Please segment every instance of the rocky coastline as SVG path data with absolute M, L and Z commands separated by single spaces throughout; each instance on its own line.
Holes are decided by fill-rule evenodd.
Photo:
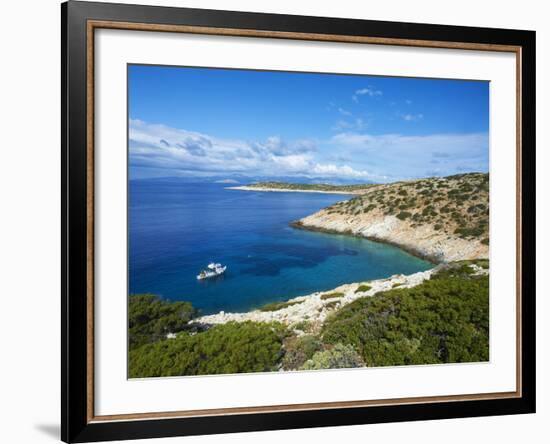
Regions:
M 397 288 L 411 288 L 417 286 L 430 279 L 436 273 L 449 266 L 441 264 L 431 269 L 408 275 L 399 274 L 380 279 L 355 283 L 345 284 L 330 290 L 317 292 L 302 296 L 296 297 L 280 304 L 282 308 L 269 311 L 258 309 L 246 312 L 232 313 L 221 312 L 196 318 L 190 322 L 200 325 L 209 326 L 231 322 L 279 322 L 288 326 L 298 335 L 303 334 L 300 326 L 304 321 L 308 323 L 310 329 L 319 330 L 329 315 L 339 309 L 361 298 L 373 296 L 378 293 L 387 291 Z M 488 275 L 489 270 L 474 263 L 469 263 L 474 275 Z
M 413 255 L 431 262 L 435 264 L 463 260 L 488 258 L 488 247 L 477 240 L 470 240 L 435 231 L 432 227 L 427 226 L 419 228 L 412 228 L 406 223 L 393 216 L 383 216 L 368 223 L 361 219 L 347 220 L 337 217 L 331 217 L 322 211 L 290 224 L 295 228 L 334 234 L 342 234 L 360 237 L 373 241 L 384 243 L 395 246 Z
M 193 322 L 206 325 L 223 324 L 229 322 L 280 322 L 291 327 L 304 321 L 320 327 L 330 313 L 335 311 L 359 298 L 366 297 L 397 287 L 410 288 L 430 279 L 433 273 L 452 262 L 489 259 L 488 232 L 488 175 L 477 173 L 468 174 L 372 186 L 356 190 L 344 191 L 287 188 L 282 185 L 277 187 L 251 186 L 227 187 L 234 190 L 276 192 L 300 192 L 357 195 L 349 200 L 345 200 L 291 223 L 295 228 L 334 234 L 350 235 L 392 245 L 433 263 L 435 267 L 429 270 L 408 275 L 397 275 L 367 282 L 345 284 L 333 289 L 290 299 L 274 309 L 259 309 L 242 313 L 229 313 L 221 312 L 196 318 Z M 489 273 L 473 264 L 476 273 Z
M 382 279 L 356 283 L 345 284 L 330 290 L 318 292 L 303 296 L 296 297 L 285 302 L 283 308 L 271 311 L 263 311 L 259 309 L 247 312 L 237 313 L 230 313 L 222 312 L 193 319 L 194 323 L 211 325 L 232 322 L 243 322 L 247 321 L 262 322 L 270 322 L 277 321 L 289 326 L 305 321 L 321 325 L 330 313 L 360 298 L 369 296 L 398 287 L 403 288 L 408 288 L 416 286 L 429 279 L 437 269 L 436 267 L 429 270 L 408 275 L 396 275 Z

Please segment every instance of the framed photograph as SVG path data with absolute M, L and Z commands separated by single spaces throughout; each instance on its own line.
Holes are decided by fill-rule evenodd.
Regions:
M 535 412 L 535 32 L 525 31 L 68 1 L 62 5 L 62 440 L 80 442 L 526 413 Z

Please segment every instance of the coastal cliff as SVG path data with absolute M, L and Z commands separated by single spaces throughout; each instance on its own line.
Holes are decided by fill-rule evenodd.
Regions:
M 489 247 L 489 174 L 472 173 L 439 178 L 433 178 L 400 182 L 371 186 L 362 190 L 361 194 L 349 200 L 339 202 L 293 223 L 296 228 L 354 235 L 395 245 L 411 253 L 438 263 L 472 259 L 488 259 Z

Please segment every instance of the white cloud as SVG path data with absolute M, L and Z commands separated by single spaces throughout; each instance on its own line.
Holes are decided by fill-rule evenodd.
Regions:
M 338 120 L 332 128 L 333 131 L 339 131 L 351 129 L 353 128 L 353 124 L 347 121 L 343 120 Z
M 368 86 L 368 87 L 356 90 L 353 96 L 352 95 L 352 100 L 357 103 L 359 98 L 359 96 L 363 96 L 365 95 L 369 97 L 381 96 L 384 93 L 380 90 L 378 90 L 372 86 Z
M 423 114 L 403 114 L 402 116 L 401 114 L 402 119 L 406 121 L 416 121 L 421 120 L 425 117 L 424 116 Z
M 348 116 L 346 117 L 352 116 L 352 114 L 351 112 L 346 110 L 342 108 L 338 108 L 339 113 L 344 116 Z
M 367 171 L 356 170 L 346 165 L 339 166 L 332 164 L 316 164 L 312 170 L 313 173 L 325 177 L 329 177 L 340 178 L 342 177 L 360 179 L 370 179 L 374 176 Z
M 226 184 L 237 184 L 241 183 L 237 180 L 231 179 L 220 179 L 222 180 L 217 180 L 213 183 Z
M 354 159 L 354 168 L 360 168 L 363 163 L 368 161 L 369 171 L 372 175 L 386 175 L 396 179 L 418 177 L 425 177 L 428 171 L 433 172 L 433 164 L 437 163 L 441 175 L 451 175 L 463 170 L 472 171 L 488 171 L 488 153 L 489 139 L 487 133 L 456 134 L 437 134 L 418 136 L 408 136 L 397 134 L 390 134 L 374 135 L 365 133 L 348 131 L 334 135 L 329 142 L 332 151 L 348 158 Z
M 332 128 L 333 131 L 354 130 L 360 130 L 364 129 L 367 125 L 362 118 L 357 118 L 351 121 L 345 120 L 338 120 Z
M 398 134 L 368 134 L 357 128 L 361 125 L 356 121 L 346 121 L 353 129 L 347 128 L 325 140 L 305 139 L 286 141 L 279 136 L 273 136 L 261 141 L 251 141 L 219 138 L 208 135 L 135 120 L 131 120 L 129 129 L 130 143 L 130 166 L 152 171 L 157 175 L 223 176 L 236 173 L 250 177 L 271 177 L 300 176 L 323 180 L 327 179 L 357 181 L 387 181 L 434 175 L 435 170 L 440 175 L 448 175 L 466 171 L 488 171 L 488 133 L 456 134 L 438 134 L 410 136 Z
M 278 136 L 273 136 L 264 141 L 257 142 L 223 139 L 185 130 L 177 129 L 161 125 L 150 124 L 137 120 L 130 120 L 129 129 L 130 147 L 130 166 L 170 170 L 166 175 L 177 175 L 182 173 L 196 175 L 222 175 L 226 173 L 238 173 L 251 176 L 283 176 L 292 174 L 310 177 L 331 177 L 345 179 L 367 178 L 370 174 L 364 170 L 359 170 L 347 165 L 326 164 L 319 159 L 323 157 L 316 154 L 318 144 L 310 139 L 302 139 L 288 143 Z

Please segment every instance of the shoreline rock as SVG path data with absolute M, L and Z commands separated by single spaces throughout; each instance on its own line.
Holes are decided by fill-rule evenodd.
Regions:
M 252 311 L 237 313 L 228 313 L 221 311 L 215 314 L 207 315 L 194 319 L 192 323 L 211 325 L 233 322 L 243 322 L 247 321 L 262 322 L 271 322 L 276 321 L 290 326 L 305 321 L 321 326 L 329 314 L 354 301 L 359 298 L 372 296 L 378 292 L 390 290 L 395 287 L 404 288 L 410 288 L 416 286 L 429 279 L 433 273 L 440 268 L 435 268 L 409 275 L 395 275 L 382 279 L 345 284 L 330 290 L 318 292 L 290 299 L 286 302 L 292 304 L 287 307 L 272 311 L 262 311 L 258 309 Z M 371 287 L 366 291 L 357 291 L 359 287 L 367 285 Z M 333 294 L 337 294 L 333 297 L 328 297 Z
M 337 215 L 328 215 L 324 209 L 314 214 L 291 223 L 293 227 L 303 229 L 328 233 L 350 235 L 395 246 L 413 255 L 436 264 L 461 260 L 478 259 L 487 259 L 489 250 L 487 246 L 475 239 L 470 240 L 436 231 L 428 225 L 411 229 L 409 224 L 393 216 L 379 216 L 366 221 L 362 218 L 343 218 Z

